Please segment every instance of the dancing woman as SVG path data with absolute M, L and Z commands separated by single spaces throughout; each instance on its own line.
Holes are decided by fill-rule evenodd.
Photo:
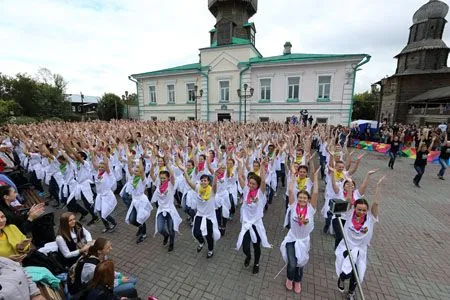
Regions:
M 360 282 L 363 281 L 367 265 L 367 247 L 371 240 L 375 223 L 378 222 L 379 208 L 379 204 L 381 200 L 380 189 L 381 183 L 385 177 L 384 175 L 377 183 L 375 198 L 370 211 L 368 202 L 364 199 L 359 199 L 355 201 L 352 209 L 345 213 L 347 221 L 344 226 L 344 233 L 347 238 L 347 242 L 350 252 L 348 252 L 344 241 L 342 239 L 335 251 L 336 259 L 335 263 L 336 273 L 339 277 L 337 284 L 339 291 L 343 292 L 345 289 L 345 280 L 350 278 L 350 283 L 348 291 L 348 299 L 354 299 L 354 293 L 357 285 L 357 281 L 353 271 L 349 256 L 350 254 L 354 263 Z
M 317 207 L 318 193 L 318 175 L 320 167 L 314 174 L 314 187 L 312 195 L 304 189 L 302 189 L 296 192 L 296 176 L 291 176 L 288 188 L 289 192 L 289 200 L 288 215 L 290 219 L 290 229 L 283 241 L 280 247 L 281 254 L 287 266 L 287 273 L 286 288 L 290 290 L 294 289 L 295 293 L 301 293 L 301 283 L 303 275 L 303 269 L 309 259 L 310 239 L 310 235 L 314 228 L 314 216 Z M 292 173 L 295 172 L 295 166 L 293 164 Z

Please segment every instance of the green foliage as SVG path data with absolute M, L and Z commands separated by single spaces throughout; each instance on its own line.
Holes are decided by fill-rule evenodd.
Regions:
M 35 123 L 39 121 L 38 119 L 32 117 L 24 116 L 19 116 L 17 117 L 12 117 L 10 120 L 11 123 L 22 125 L 25 124 Z
M 117 114 L 117 118 L 120 119 L 122 118 L 124 109 L 124 103 L 120 97 L 112 93 L 105 93 L 102 97 L 98 104 L 97 108 L 97 112 L 98 116 L 101 120 L 106 120 L 108 121 L 116 118 L 116 112 Z
M 360 94 L 355 94 L 354 97 L 353 107 L 352 120 L 364 119 L 365 120 L 376 120 L 377 118 L 376 114 L 377 102 L 377 96 L 367 91 Z
M 16 102 L 12 100 L 0 100 L 0 123 L 4 123 L 8 121 L 12 116 L 17 116 L 21 115 L 22 109 L 22 107 Z

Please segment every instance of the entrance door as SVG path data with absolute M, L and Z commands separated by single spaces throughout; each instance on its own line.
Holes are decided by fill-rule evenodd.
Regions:
M 217 116 L 219 122 L 222 122 L 226 120 L 229 121 L 231 121 L 231 115 L 228 113 L 218 113 Z

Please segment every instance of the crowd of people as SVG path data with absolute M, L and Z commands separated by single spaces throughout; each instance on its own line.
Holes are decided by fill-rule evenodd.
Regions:
M 371 178 L 379 170 L 370 170 L 358 189 L 352 176 L 358 169 L 364 155 L 354 158 L 354 152 L 347 149 L 350 132 L 348 128 L 319 125 L 268 123 L 237 124 L 233 123 L 149 122 L 113 121 L 108 122 L 64 123 L 46 122 L 27 126 L 7 125 L 0 150 L 3 170 L 23 170 L 39 193 L 49 192 L 54 207 L 62 212 L 56 240 L 38 251 L 45 253 L 56 251 L 67 274 L 68 294 L 77 299 L 132 299 L 137 297 L 136 280 L 115 271 L 113 261 L 106 257 L 113 247 L 108 239 L 92 236 L 88 229 L 101 221 L 104 233 L 112 233 L 122 222 L 113 217 L 119 198 L 128 208 L 126 215 L 121 217 L 126 223 L 136 227 L 136 244 L 142 243 L 147 237 L 147 222 L 155 208 L 155 233 L 162 235 L 162 243 L 170 253 L 175 250 L 175 237 L 184 218 L 191 227 L 197 253 L 207 246 L 206 259 L 212 259 L 220 238 L 226 234 L 236 234 L 236 249 L 243 248 L 245 268 L 249 266 L 253 256 L 252 273 L 257 274 L 260 268 L 261 247 L 272 247 L 267 237 L 263 217 L 272 210 L 275 191 L 286 190 L 285 225 L 288 230 L 279 250 L 287 266 L 286 288 L 301 294 L 303 270 L 309 259 L 310 235 L 314 228 L 314 217 L 319 205 L 319 177 L 325 181 L 324 202 L 320 214 L 326 220 L 323 232 L 335 235 L 335 245 L 337 288 L 344 292 L 346 279 L 350 279 L 347 296 L 353 300 L 357 281 L 354 273 L 363 281 L 367 263 L 367 247 L 372 237 L 374 226 L 378 219 L 381 187 L 384 176 L 380 176 L 376 186 L 376 195 L 370 204 L 365 197 Z M 0 255 L 20 263 L 25 261 L 32 241 L 24 236 L 30 233 L 34 222 L 45 212 L 44 204 L 33 205 L 24 216 L 19 213 L 22 198 L 17 195 L 19 185 L 25 180 L 20 175 L 0 177 Z M 329 209 L 334 198 L 348 202 L 349 210 L 341 215 L 344 232 L 339 225 L 339 219 Z M 404 140 L 403 132 L 393 132 L 389 166 L 393 167 L 399 144 Z M 228 233 L 226 223 L 236 215 L 240 216 L 241 232 Z M 413 182 L 418 186 L 425 167 L 417 163 L 417 175 Z M 421 135 L 420 151 L 429 151 L 425 141 L 429 136 Z M 29 295 L 33 299 L 40 299 L 30 283 Z M 444 153 L 449 154 L 448 141 L 445 137 Z M 351 270 L 350 255 L 355 263 L 356 273 Z M 343 241 L 344 234 L 348 237 L 349 252 Z M 90 214 L 90 221 L 84 220 Z

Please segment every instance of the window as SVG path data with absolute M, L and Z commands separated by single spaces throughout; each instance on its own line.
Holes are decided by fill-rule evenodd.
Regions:
M 299 93 L 300 77 L 289 77 L 288 80 L 288 99 L 299 99 Z
M 157 117 L 156 116 L 152 116 L 151 119 L 153 121 L 157 121 Z
M 149 99 L 150 103 L 156 103 L 156 87 L 154 86 L 149 86 Z
M 172 84 L 168 85 L 167 84 L 167 88 L 168 102 L 171 103 L 175 103 L 175 86 Z
M 195 119 L 195 117 L 188 117 L 189 122 L 190 121 L 194 121 Z
M 175 117 L 169 116 L 169 121 L 175 121 Z
M 331 81 L 331 77 L 333 76 L 328 75 L 326 76 L 319 76 L 318 82 L 319 80 L 318 89 L 318 99 L 324 100 L 328 100 L 330 99 Z
M 72 106 L 72 112 L 76 112 L 76 107 L 74 106 Z
M 260 122 L 267 122 L 265 123 L 269 122 L 269 117 L 259 117 Z
M 265 100 L 270 101 L 271 97 L 271 79 L 260 79 L 261 93 L 261 100 Z
M 320 117 L 316 118 L 316 123 L 321 124 L 326 124 L 327 122 L 327 118 L 318 118 Z
M 195 100 L 195 84 L 193 83 L 190 83 L 186 84 L 188 98 L 188 102 L 194 102 Z
M 221 81 L 219 82 L 220 90 L 220 101 L 223 102 L 229 102 L 229 94 L 230 82 L 228 81 Z

